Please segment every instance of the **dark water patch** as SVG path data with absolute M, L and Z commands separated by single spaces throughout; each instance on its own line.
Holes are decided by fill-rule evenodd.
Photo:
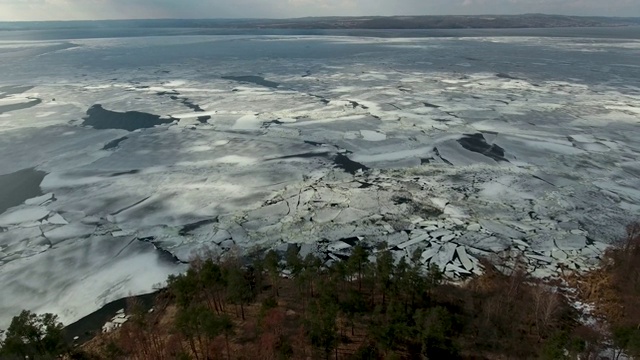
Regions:
M 203 109 L 197 104 L 193 102 L 188 98 L 184 97 L 183 98 L 179 97 L 180 93 L 174 90 L 170 91 L 166 91 L 158 92 L 155 95 L 162 96 L 170 95 L 170 99 L 177 101 L 179 101 L 188 108 L 194 111 L 195 112 L 204 112 L 205 110 Z
M 302 75 L 302 78 L 304 78 L 308 77 L 312 75 L 312 72 L 309 70 L 308 69 L 304 75 Z
M 201 116 L 203 117 L 198 117 L 197 120 L 199 122 L 202 124 L 206 124 L 209 122 L 207 121 L 211 119 L 211 116 Z
M 426 102 L 423 103 L 425 107 L 434 108 L 441 108 L 441 106 L 436 105 Z
M 212 224 L 218 222 L 218 218 L 213 218 L 215 219 L 208 219 L 185 225 L 179 230 L 179 234 L 180 236 L 184 236 L 188 235 L 193 231 L 201 227 Z
M 176 91 L 160 91 L 162 92 L 158 92 L 155 94 L 159 96 L 174 95 L 172 96 L 180 95 L 180 93 Z
M 30 90 L 34 88 L 34 86 L 24 86 L 15 85 L 11 86 L 8 86 L 0 87 L 0 99 L 3 99 L 8 97 L 12 95 L 20 94 Z
M 275 88 L 279 87 L 279 83 L 266 80 L 262 77 L 258 76 L 223 76 L 222 79 L 228 80 L 245 83 L 250 83 L 271 88 Z
M 0 175 L 0 214 L 15 206 L 17 206 L 32 198 L 43 195 L 40 185 L 47 174 L 48 173 L 31 168 L 4 175 Z
M 277 119 L 271 121 L 263 122 L 261 127 L 264 128 L 268 128 L 272 125 L 280 125 L 284 124 L 283 122 Z
M 518 78 L 506 73 L 499 73 L 495 75 L 497 76 L 496 77 L 505 79 L 516 80 L 520 80 L 522 79 Z
M 109 150 L 117 148 L 122 142 L 128 139 L 126 136 L 121 138 L 113 140 L 104 145 L 103 150 Z
M 271 159 L 269 160 L 280 160 L 298 158 L 319 158 L 317 157 L 330 159 L 330 154 L 329 152 L 325 152 L 317 153 L 310 152 L 308 153 L 304 153 L 284 156 Z
M 304 143 L 315 146 L 323 146 L 326 144 L 318 142 L 310 141 L 305 140 Z
M 5 105 L 0 106 L 0 114 L 2 114 L 8 112 L 26 109 L 36 106 L 42 103 L 42 99 L 38 99 L 28 98 L 32 101 L 21 103 Z
M 392 201 L 393 201 L 395 205 L 409 204 L 413 203 L 413 199 L 411 198 L 400 195 L 395 195 L 392 197 Z
M 309 94 L 309 95 L 314 97 L 320 100 L 324 105 L 328 105 L 330 102 L 331 101 L 327 99 L 323 96 L 313 94 Z
M 87 110 L 87 115 L 84 119 L 83 125 L 92 127 L 99 130 L 106 129 L 120 129 L 129 131 L 133 131 L 138 129 L 149 128 L 164 124 L 168 124 L 176 120 L 172 118 L 164 119 L 157 115 L 137 111 L 121 112 L 117 112 L 104 109 L 101 104 L 96 104 Z
M 342 261 L 347 261 L 349 258 L 349 256 L 344 254 L 338 253 L 332 253 L 334 256 L 338 258 Z
M 434 150 L 434 154 L 444 162 L 449 165 L 453 166 L 453 163 L 452 163 L 446 159 L 442 157 L 437 147 L 434 147 L 433 152 Z
M 352 246 L 357 246 L 360 241 L 357 236 L 353 236 L 355 237 L 352 237 L 344 239 L 340 239 L 340 241 L 344 242 Z
M 129 298 L 135 300 L 136 304 L 142 307 L 143 310 L 147 311 L 153 307 L 156 298 L 160 292 L 156 292 L 150 294 L 135 296 L 114 301 L 105 305 L 100 309 L 65 327 L 65 335 L 68 342 L 74 342 L 74 338 L 77 336 L 76 344 L 80 345 L 92 339 L 102 331 L 102 326 L 115 317 L 118 311 L 122 309 L 127 310 Z
M 354 161 L 350 159 L 346 156 L 342 154 L 337 154 L 334 160 L 336 167 L 340 168 L 349 173 L 354 175 L 360 170 L 365 171 L 370 169 L 368 167 L 360 163 Z
M 476 134 L 469 134 L 462 138 L 457 140 L 459 144 L 467 150 L 481 154 L 499 162 L 509 162 L 504 156 L 505 154 L 504 149 L 497 145 L 493 144 L 488 144 L 485 139 L 483 134 L 478 133 Z
M 348 101 L 354 109 L 358 107 L 360 107 L 365 110 L 369 109 L 368 108 L 367 106 L 362 105 L 355 101 L 349 100 Z
M 135 169 L 128 171 L 115 173 L 110 175 L 110 177 L 115 177 L 127 175 L 134 175 L 140 173 L 140 170 Z
M 374 184 L 363 182 L 360 181 L 361 186 L 357 187 L 360 189 L 366 189 L 370 188 L 374 186 Z
M 195 111 L 196 112 L 204 112 L 204 108 L 203 110 L 199 105 L 192 102 L 187 98 L 183 98 L 181 102 L 184 105 L 190 109 Z
M 421 165 L 427 165 L 431 163 L 431 162 L 435 160 L 436 159 L 430 158 L 421 158 L 420 161 L 421 161 Z

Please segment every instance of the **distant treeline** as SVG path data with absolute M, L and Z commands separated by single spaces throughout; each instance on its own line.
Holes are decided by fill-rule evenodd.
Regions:
M 233 29 L 484 29 L 582 27 L 629 26 L 640 25 L 640 18 L 602 17 L 586 17 L 536 14 L 518 15 L 430 16 L 381 16 L 359 17 L 316 17 L 289 19 L 171 19 L 84 21 L 19 22 L 0 22 L 0 30 L 33 30 L 56 29 L 93 29 L 122 27 L 129 28 L 148 28 Z

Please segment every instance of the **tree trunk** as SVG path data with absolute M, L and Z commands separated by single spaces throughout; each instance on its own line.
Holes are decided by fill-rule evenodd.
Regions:
M 227 352 L 227 356 L 228 360 L 231 360 L 230 349 L 228 336 L 229 335 L 225 334 L 225 343 Z
M 384 289 L 382 292 L 382 308 L 385 309 L 386 301 L 386 292 Z
M 191 338 L 188 339 L 191 350 L 194 354 L 195 359 L 198 360 L 199 360 L 199 358 L 196 346 L 194 340 Z

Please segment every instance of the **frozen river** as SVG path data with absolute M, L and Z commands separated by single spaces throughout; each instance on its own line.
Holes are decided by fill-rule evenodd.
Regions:
M 301 244 L 301 253 L 320 252 L 328 262 L 345 257 L 355 242 L 387 242 L 398 259 L 421 247 L 424 264 L 436 263 L 453 278 L 479 272 L 478 257 L 524 257 L 533 276 L 553 278 L 561 268 L 584 269 L 594 265 L 604 248 L 622 235 L 626 224 L 640 216 L 640 32 L 636 29 L 572 29 L 535 31 L 454 31 L 431 33 L 364 32 L 351 37 L 339 32 L 315 34 L 180 34 L 148 31 L 133 35 L 125 31 L 79 33 L 70 31 L 34 32 L 0 32 L 0 323 L 1 328 L 22 309 L 57 313 L 68 324 L 119 298 L 150 292 L 170 274 L 182 271 L 192 254 L 207 249 L 222 253 L 232 248 L 273 247 L 284 249 L 290 243 Z

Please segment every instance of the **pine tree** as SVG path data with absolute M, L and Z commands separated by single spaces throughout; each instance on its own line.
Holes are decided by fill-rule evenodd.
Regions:
M 68 345 L 65 340 L 63 326 L 58 320 L 57 316 L 49 313 L 38 315 L 24 309 L 19 315 L 13 318 L 8 329 L 7 329 L 0 353 L 6 356 L 18 356 L 24 358 L 34 359 L 41 358 L 56 358 L 69 350 Z
M 244 306 L 250 303 L 255 299 L 255 294 L 251 287 L 251 285 L 246 272 L 237 265 L 233 265 L 228 269 L 227 296 L 230 303 L 240 306 L 242 319 L 245 320 Z M 237 313 L 237 307 L 236 309 L 236 315 Z
M 270 250 L 266 255 L 264 261 L 265 267 L 269 275 L 274 292 L 274 296 L 279 297 L 279 280 L 281 272 L 280 259 L 279 255 L 273 250 Z
M 392 254 L 387 248 L 386 250 L 387 244 L 382 242 L 379 247 L 379 251 L 376 255 L 376 275 L 375 275 L 377 284 L 382 296 L 382 304 L 383 310 L 386 306 L 387 296 L 392 284 L 392 275 L 394 271 L 394 264 Z
M 224 311 L 225 304 L 224 303 L 224 290 L 226 289 L 228 280 L 226 273 L 222 267 L 211 259 L 208 259 L 203 262 L 199 269 L 198 275 L 199 284 L 205 298 L 210 308 L 214 310 L 219 314 Z
M 358 244 L 353 249 L 353 251 L 347 262 L 347 266 L 351 273 L 351 274 L 355 274 L 358 281 L 358 290 L 362 291 L 363 280 L 365 268 L 369 263 L 369 252 L 362 245 Z
M 333 297 L 324 295 L 318 300 L 313 302 L 310 307 L 310 315 L 307 321 L 307 331 L 312 345 L 321 352 L 322 356 L 325 360 L 329 359 L 333 350 L 337 350 L 338 340 L 337 324 L 336 320 L 337 316 L 337 306 L 333 301 Z
M 233 321 L 226 315 L 223 315 L 218 321 L 220 331 L 225 339 L 225 343 L 227 355 L 227 359 L 231 359 L 230 347 L 229 342 L 229 338 L 235 334 L 235 329 Z

